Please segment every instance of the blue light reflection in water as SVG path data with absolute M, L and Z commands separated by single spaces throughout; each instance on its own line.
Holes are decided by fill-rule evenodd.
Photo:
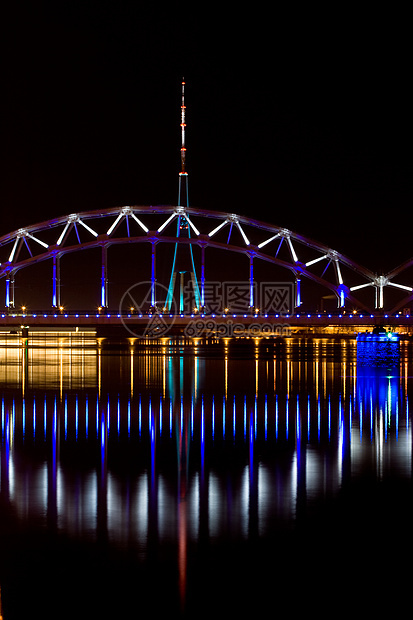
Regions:
M 410 483 L 412 479 L 412 443 L 409 409 L 412 369 L 410 349 L 406 349 L 398 364 L 370 365 L 360 362 L 354 349 L 347 344 L 331 355 L 326 347 L 302 358 L 299 348 L 251 356 L 227 353 L 225 360 L 197 349 L 197 354 L 179 355 L 133 351 L 133 373 L 120 384 L 115 369 L 127 353 L 100 355 L 101 376 L 96 376 L 96 385 L 83 390 L 69 387 L 43 390 L 36 385 L 4 389 L 1 394 L 1 457 L 0 494 L 2 505 L 12 512 L 22 528 L 38 527 L 90 544 L 104 543 L 119 554 L 125 551 L 139 563 L 155 563 L 176 546 L 176 568 L 178 572 L 180 605 L 193 605 L 193 582 L 190 587 L 187 576 L 201 570 L 195 559 L 202 549 L 250 544 L 278 545 L 285 532 L 297 531 L 327 505 L 342 500 L 343 492 L 356 481 L 372 481 L 373 486 L 389 479 Z M 89 413 L 96 411 L 96 424 L 89 425 Z M 202 590 L 201 580 L 194 591 Z

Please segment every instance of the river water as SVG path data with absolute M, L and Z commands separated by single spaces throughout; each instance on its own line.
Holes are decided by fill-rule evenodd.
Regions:
M 412 520 L 412 343 L 402 341 L 397 356 L 382 363 L 360 362 L 353 339 L 295 338 L 258 341 L 143 345 L 138 341 L 121 346 L 92 341 L 77 343 L 58 338 L 36 346 L 4 343 L 0 351 L 1 448 L 0 455 L 0 580 L 3 619 L 50 618 L 141 618 L 150 613 L 192 618 L 201 613 L 219 618 L 246 617 L 251 614 L 314 613 L 325 618 L 337 613 L 401 612 L 406 603 L 411 582 Z

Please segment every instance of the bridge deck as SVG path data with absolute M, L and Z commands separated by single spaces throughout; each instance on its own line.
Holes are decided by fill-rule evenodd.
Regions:
M 351 333 L 368 330 L 377 325 L 382 325 L 405 334 L 413 333 L 413 317 L 401 315 L 363 314 L 326 314 L 260 315 L 256 316 L 244 315 L 153 315 L 83 314 L 60 314 L 44 313 L 21 315 L 23 314 L 0 314 L 0 331 L 5 332 L 15 331 L 19 332 L 24 328 L 34 331 L 79 330 L 94 331 L 99 334 L 117 331 L 122 328 L 125 332 L 125 336 L 137 334 L 156 326 L 166 333 L 185 333 L 189 335 L 204 335 L 217 331 L 222 337 L 226 334 L 231 335 L 248 331 L 250 335 L 285 335 L 302 331 L 310 333 Z

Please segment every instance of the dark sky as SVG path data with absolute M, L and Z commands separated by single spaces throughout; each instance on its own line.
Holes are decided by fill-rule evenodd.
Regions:
M 247 215 L 286 227 L 324 243 L 376 271 L 387 270 L 411 257 L 412 151 L 411 41 L 408 16 L 398 9 L 364 12 L 342 5 L 334 12 L 327 8 L 305 10 L 296 2 L 288 13 L 269 3 L 224 11 L 218 3 L 167 4 L 167 10 L 158 3 L 124 2 L 17 2 L 1 12 L 1 180 L 0 187 L 1 209 L 0 234 L 36 222 L 74 212 L 132 204 L 175 204 L 178 198 L 180 77 L 186 80 L 188 167 L 191 205 Z

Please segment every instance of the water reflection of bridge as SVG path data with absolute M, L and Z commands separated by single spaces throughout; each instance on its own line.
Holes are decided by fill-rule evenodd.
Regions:
M 196 541 L 202 535 L 217 536 L 230 529 L 231 536 L 245 538 L 267 534 L 274 519 L 281 521 L 297 520 L 315 499 L 336 494 L 348 480 L 367 465 L 379 480 L 387 475 L 390 465 L 397 468 L 402 477 L 412 478 L 412 442 L 407 385 L 409 373 L 403 365 L 391 371 L 360 370 L 355 362 L 351 345 L 340 361 L 326 354 L 326 344 L 319 342 L 319 354 L 313 348 L 310 357 L 295 356 L 292 350 L 283 358 L 271 355 L 240 360 L 227 355 L 220 362 L 220 376 L 213 391 L 207 389 L 211 368 L 207 358 L 194 355 L 143 355 L 139 361 L 133 352 L 126 356 L 122 372 L 131 372 L 128 379 L 118 390 L 110 388 L 107 361 L 96 352 L 95 381 L 78 381 L 70 385 L 64 377 L 45 386 L 33 374 L 31 383 L 8 388 L 4 374 L 1 401 L 1 498 L 13 504 L 19 519 L 36 518 L 76 536 L 103 537 L 135 544 L 145 557 L 151 539 Z M 215 459 L 224 451 L 229 460 L 226 485 L 215 471 Z M 118 476 L 119 463 L 126 463 L 131 469 L 126 481 Z M 79 377 L 88 373 L 91 366 L 89 362 L 78 366 Z M 30 448 L 31 460 L 21 458 Z M 69 372 L 69 366 L 60 365 L 63 373 Z

